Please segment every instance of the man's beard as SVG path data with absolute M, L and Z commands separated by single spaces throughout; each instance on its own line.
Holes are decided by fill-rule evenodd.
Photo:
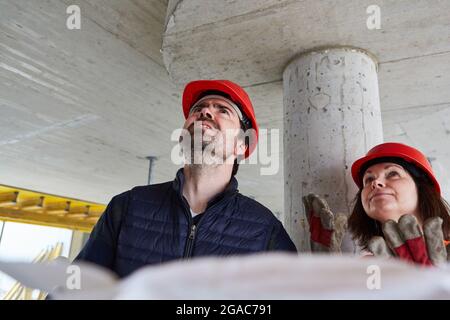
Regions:
M 208 120 L 202 120 L 218 132 L 214 135 L 210 135 L 204 134 L 202 127 L 200 123 L 201 119 L 200 119 L 195 123 L 191 124 L 185 132 L 184 130 L 184 135 L 190 135 L 188 136 L 180 136 L 180 144 L 185 160 L 188 164 L 201 165 L 214 165 L 223 164 L 227 157 L 224 147 L 223 139 L 222 135 L 215 124 Z

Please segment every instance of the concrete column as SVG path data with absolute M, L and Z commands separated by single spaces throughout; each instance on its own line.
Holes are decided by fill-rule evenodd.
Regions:
M 350 169 L 354 160 L 367 152 L 369 148 L 383 141 L 377 73 L 377 64 L 369 54 L 359 49 L 343 47 L 311 51 L 301 55 L 287 66 L 283 75 L 284 105 L 284 155 L 285 195 L 285 226 L 300 251 L 310 251 L 309 228 L 302 202 L 302 196 L 311 193 L 322 195 L 328 202 L 334 212 L 350 213 L 352 200 L 358 191 L 351 178 Z M 349 236 L 344 240 L 343 251 L 353 251 L 354 247 Z
M 89 234 L 84 232 L 74 230 L 72 234 L 72 238 L 68 259 L 72 262 L 77 256 L 83 248 L 89 238 Z

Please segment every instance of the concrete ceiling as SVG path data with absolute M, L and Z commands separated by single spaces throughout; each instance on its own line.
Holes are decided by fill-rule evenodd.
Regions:
M 190 65 L 187 61 L 171 59 L 171 79 L 165 68 L 161 51 L 168 0 L 0 0 L 0 183 L 98 202 L 106 202 L 114 195 L 136 185 L 146 184 L 148 172 L 147 155 L 159 157 L 154 166 L 153 182 L 172 180 L 178 167 L 170 162 L 170 154 L 175 144 L 171 139 L 171 132 L 182 125 L 180 86 L 173 81 L 174 66 Z M 421 149 L 429 156 L 442 184 L 446 198 L 450 196 L 450 1 L 381 1 L 383 19 L 382 28 L 371 34 L 375 54 L 381 63 L 379 73 L 381 105 L 385 140 L 405 142 Z M 223 1 L 223 7 L 202 6 L 207 0 L 190 0 L 176 10 L 185 8 L 192 17 L 174 21 L 173 29 L 166 35 L 164 52 L 191 54 L 191 62 L 199 58 L 207 58 L 212 74 L 196 74 L 196 68 L 180 73 L 186 78 L 226 75 L 222 52 L 233 52 L 234 47 L 220 47 L 209 49 L 199 39 L 224 38 L 224 30 L 237 30 L 244 22 L 250 28 L 270 19 L 275 21 L 259 31 L 262 42 L 253 44 L 250 53 L 272 49 L 274 63 L 249 64 L 245 72 L 232 78 L 245 84 L 255 106 L 258 120 L 263 128 L 279 128 L 282 135 L 283 119 L 281 73 L 285 58 L 309 46 L 333 40 L 333 44 L 359 45 L 365 35 L 352 29 L 352 25 L 366 19 L 365 10 L 370 1 L 344 1 L 339 5 L 323 8 L 315 1 Z M 239 173 L 240 189 L 244 194 L 253 196 L 281 216 L 283 211 L 283 150 L 280 142 L 280 170 L 275 176 L 260 176 L 260 166 L 243 165 Z M 66 9 L 69 4 L 78 4 L 81 9 L 82 23 L 81 30 L 69 30 L 65 27 L 67 16 Z M 288 6 L 306 20 L 304 29 L 292 28 L 297 21 L 287 20 L 281 25 L 283 6 Z M 295 44 L 295 51 L 276 45 L 267 46 L 282 30 L 282 40 Z M 192 45 L 176 46 L 175 35 L 185 41 L 192 41 Z M 363 12 L 362 17 L 350 15 L 361 5 Z M 240 50 L 247 50 L 244 33 Z M 245 60 L 236 62 L 246 66 Z M 263 14 L 261 8 L 270 8 Z

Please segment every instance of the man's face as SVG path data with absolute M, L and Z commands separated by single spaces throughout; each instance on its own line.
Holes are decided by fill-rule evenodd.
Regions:
M 238 137 L 241 127 L 238 113 L 230 103 L 225 99 L 216 96 L 210 98 L 206 97 L 192 107 L 189 115 L 184 124 L 183 128 L 189 132 L 191 140 L 190 145 L 191 151 L 196 152 L 203 151 L 202 158 L 204 158 L 207 153 L 214 158 L 224 160 L 232 158 L 232 162 L 240 154 L 244 154 L 245 150 L 245 145 Z M 184 145 L 185 150 L 189 145 Z M 194 146 L 201 146 L 201 151 L 199 147 Z

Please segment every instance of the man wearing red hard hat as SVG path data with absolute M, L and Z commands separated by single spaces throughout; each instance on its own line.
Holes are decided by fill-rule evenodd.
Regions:
M 258 135 L 258 128 L 252 104 L 247 94 L 239 85 L 227 80 L 199 80 L 188 83 L 184 90 L 182 103 L 185 120 L 180 143 L 187 162 L 177 173 L 173 181 L 153 185 L 136 187 L 113 198 L 94 229 L 87 243 L 77 258 L 107 267 L 122 277 L 145 265 L 198 256 L 224 256 L 276 250 L 297 252 L 295 246 L 280 222 L 271 211 L 256 201 L 239 193 L 236 177 L 239 158 L 247 158 L 256 147 Z

